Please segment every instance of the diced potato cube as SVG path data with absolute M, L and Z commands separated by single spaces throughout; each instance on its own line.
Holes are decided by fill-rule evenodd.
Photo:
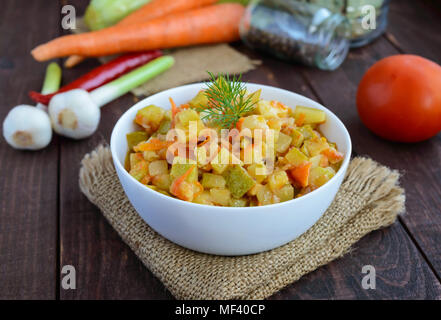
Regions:
M 297 120 L 300 116 L 300 114 L 304 114 L 304 124 L 313 124 L 324 123 L 326 120 L 326 115 L 324 111 L 317 109 L 306 107 L 301 106 L 297 106 L 294 113 L 294 116 Z
M 248 202 L 247 199 L 236 199 L 232 198 L 231 200 L 230 198 L 230 202 L 229 205 L 233 207 L 246 207 Z
M 266 177 L 268 173 L 268 171 L 266 167 L 263 163 L 254 163 L 247 167 L 247 170 L 251 177 L 253 177 L 256 181 L 256 182 L 260 183 L 265 180 Z
M 166 160 L 155 160 L 149 164 L 149 172 L 150 176 L 162 175 L 163 174 L 168 174 L 168 164 Z
M 194 196 L 194 190 L 193 186 L 194 184 L 187 181 L 184 181 L 177 186 L 173 186 L 176 181 L 173 181 L 170 188 L 170 192 L 177 197 L 182 200 L 187 201 L 192 201 Z
M 294 166 L 299 166 L 308 161 L 308 157 L 298 149 L 296 148 L 292 148 L 285 156 L 285 157 L 288 161 L 288 162 Z
M 229 189 L 211 188 L 213 189 L 210 189 L 211 200 L 215 203 L 224 206 L 228 206 L 230 202 L 231 198 Z
M 135 120 L 136 123 L 146 129 L 147 132 L 151 133 L 157 130 L 162 120 L 163 120 L 165 111 L 161 108 L 157 106 L 153 105 L 148 106 L 139 110 L 136 115 Z
M 152 184 L 158 187 L 159 189 L 167 191 L 169 190 L 172 182 L 171 178 L 169 174 L 160 174 L 162 175 L 157 175 L 152 178 Z
M 289 136 L 285 134 L 281 133 L 279 133 L 279 136 L 276 145 L 276 150 L 278 153 L 282 153 L 286 152 L 290 145 L 292 141 L 292 138 Z
M 310 172 L 309 181 L 310 184 L 315 187 L 319 187 L 323 185 L 332 178 L 335 174 L 334 170 L 333 169 L 329 167 L 325 168 L 319 167 L 314 167 L 316 168 L 311 168 Z
M 306 140 L 304 143 L 305 148 L 308 150 L 308 154 L 312 157 L 320 154 L 324 150 L 329 148 L 329 146 L 327 142 L 321 139 L 317 138 L 309 140 Z
M 331 147 L 321 151 L 329 160 L 329 161 L 331 164 L 335 164 L 341 162 L 344 158 L 343 154 L 337 151 L 334 147 Z
M 270 188 L 273 192 L 281 188 L 289 182 L 288 176 L 286 172 L 284 171 L 278 171 L 276 172 L 275 172 L 269 177 L 268 184 Z
M 203 128 L 203 123 L 200 118 L 198 113 L 195 110 L 191 109 L 185 109 L 176 114 L 176 123 L 175 127 L 184 131 L 188 134 L 190 127 L 189 128 L 190 122 L 196 122 L 197 128 L 197 133 L 199 133 Z
M 322 155 L 319 155 L 312 157 L 308 160 L 313 164 L 311 166 L 312 168 L 320 166 L 321 161 L 322 159 Z
M 203 191 L 203 192 L 196 196 L 193 201 L 195 203 L 203 204 L 208 205 L 213 205 L 213 203 L 211 199 L 211 193 L 208 191 Z
M 281 188 L 277 190 L 273 191 L 276 196 L 280 199 L 280 202 L 283 202 L 291 200 L 294 198 L 294 189 L 292 185 L 290 184 L 286 184 Z
M 252 196 L 256 196 L 259 189 L 264 187 L 263 186 L 263 185 L 259 183 L 256 183 L 247 193 L 247 195 Z
M 277 118 L 274 118 L 267 120 L 267 124 L 269 128 L 274 130 L 278 132 L 281 131 L 282 127 L 282 120 Z
M 257 112 L 261 115 L 267 119 L 276 118 L 277 116 L 277 110 L 272 107 L 270 101 L 262 100 L 258 102 L 257 107 Z
M 207 96 L 206 95 L 204 90 L 202 90 L 198 92 L 198 93 L 189 103 L 190 107 L 193 108 L 205 108 L 208 106 L 209 100 Z
M 304 137 L 302 133 L 298 130 L 294 129 L 291 134 L 291 136 L 292 140 L 291 145 L 297 148 L 299 148 L 302 144 L 304 140 Z
M 226 182 L 223 176 L 215 174 L 207 173 L 203 173 L 202 180 L 201 182 L 203 187 L 207 189 L 212 188 L 225 188 Z
M 261 130 L 269 129 L 268 125 L 267 125 L 264 117 L 259 115 L 253 115 L 242 118 L 244 119 L 242 123 L 241 128 L 243 129 L 247 128 L 251 130 L 252 134 L 255 129 L 263 129 Z
M 174 180 L 182 175 L 193 166 L 196 164 L 193 160 L 180 158 L 175 156 L 170 173 L 172 180 Z M 198 172 L 197 168 L 194 168 L 187 178 L 186 181 L 190 182 L 194 182 L 197 181 L 198 176 Z
M 137 132 L 132 132 L 127 134 L 126 137 L 128 146 L 128 150 L 133 151 L 133 147 L 142 142 L 146 141 L 149 137 L 148 133 L 144 131 L 135 131 Z
M 149 151 L 144 151 L 143 154 L 144 159 L 149 162 L 159 159 L 159 156 L 155 151 L 151 150 L 147 150 Z
M 237 198 L 241 198 L 244 194 L 254 186 L 256 182 L 254 180 L 247 172 L 244 168 L 238 165 L 233 165 L 235 166 L 230 167 L 224 175 L 226 182 L 227 186 L 231 192 L 232 195 Z
M 273 194 L 267 184 L 257 190 L 257 196 L 258 204 L 261 205 L 268 205 L 273 203 Z

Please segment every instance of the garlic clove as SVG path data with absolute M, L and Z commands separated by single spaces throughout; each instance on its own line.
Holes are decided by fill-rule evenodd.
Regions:
M 3 135 L 8 144 L 17 149 L 30 150 L 38 150 L 44 148 L 50 143 L 52 136 L 51 122 L 47 113 L 30 105 L 19 105 L 10 110 L 3 122 Z
M 58 134 L 75 139 L 81 139 L 91 136 L 96 130 L 98 126 L 100 118 L 100 109 L 93 101 L 90 96 L 85 90 L 80 89 L 76 89 L 55 95 L 50 101 L 48 111 L 54 129 Z

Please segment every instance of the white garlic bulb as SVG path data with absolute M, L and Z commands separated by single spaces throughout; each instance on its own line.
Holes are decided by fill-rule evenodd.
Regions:
M 96 130 L 98 126 L 100 118 L 100 109 L 85 90 L 79 89 L 73 90 L 57 94 L 50 100 L 48 111 L 54 129 L 58 134 L 75 139 L 81 139 L 91 136 Z
M 37 150 L 45 147 L 50 143 L 52 136 L 51 122 L 47 113 L 33 106 L 27 105 L 19 105 L 10 110 L 3 123 L 3 135 L 8 144 L 17 149 Z

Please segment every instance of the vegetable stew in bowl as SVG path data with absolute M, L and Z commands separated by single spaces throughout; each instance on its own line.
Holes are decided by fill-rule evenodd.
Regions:
M 326 113 L 322 110 L 301 106 L 287 106 L 280 102 L 260 99 L 260 90 L 249 93 L 238 79 L 221 76 L 210 83 L 186 104 L 176 106 L 171 96 L 170 101 L 173 109 L 167 110 L 155 105 L 149 105 L 137 111 L 134 121 L 138 126 L 138 131 L 127 134 L 128 151 L 125 163 L 125 167 L 132 177 L 153 190 L 186 201 L 207 205 L 237 207 L 261 206 L 288 201 L 306 194 L 320 187 L 332 178 L 339 169 L 343 159 L 343 154 L 339 152 L 336 144 L 329 141 L 320 131 L 318 126 L 326 122 Z

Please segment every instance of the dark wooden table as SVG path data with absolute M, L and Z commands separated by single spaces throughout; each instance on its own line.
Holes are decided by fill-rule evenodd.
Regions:
M 308 96 L 327 106 L 340 117 L 350 131 L 355 152 L 370 157 L 403 173 L 402 183 L 407 191 L 406 213 L 390 228 L 373 232 L 357 243 L 352 253 L 315 271 L 273 296 L 272 299 L 441 299 L 441 134 L 428 141 L 416 144 L 397 144 L 384 141 L 371 134 L 360 122 L 355 107 L 355 94 L 358 82 L 368 67 L 381 58 L 399 53 L 412 53 L 422 55 L 441 64 L 441 4 L 436 1 L 392 0 L 389 26 L 386 34 L 370 45 L 351 51 L 343 66 L 334 72 L 324 72 L 296 65 L 291 65 L 251 51 L 238 44 L 237 48 L 253 58 L 261 59 L 263 63 L 261 67 L 245 75 L 245 80 L 284 88 Z M 109 141 L 111 131 L 117 119 L 134 101 L 134 96 L 126 95 L 104 108 L 98 132 L 90 140 L 74 141 L 56 136 L 48 148 L 39 152 L 22 152 L 12 149 L 0 138 L 0 205 L 0 298 L 7 299 L 172 299 L 171 295 L 121 240 L 99 212 L 81 193 L 78 186 L 78 174 L 80 159 L 99 143 Z M 9 109 L 18 104 L 31 103 L 26 92 L 41 88 L 46 64 L 35 62 L 28 52 L 34 47 L 65 32 L 60 28 L 61 6 L 70 2 L 46 1 L 3 0 L 0 14 L 0 119 L 4 118 Z M 61 271 L 63 265 L 74 265 L 77 277 L 77 290 L 63 290 L 60 285 Z M 363 265 L 373 265 L 376 269 L 376 290 L 364 290 L 361 285 Z M 65 84 L 98 64 L 91 59 L 73 70 L 65 70 L 63 76 Z M 88 1 L 71 1 L 77 10 L 77 14 L 82 14 Z

